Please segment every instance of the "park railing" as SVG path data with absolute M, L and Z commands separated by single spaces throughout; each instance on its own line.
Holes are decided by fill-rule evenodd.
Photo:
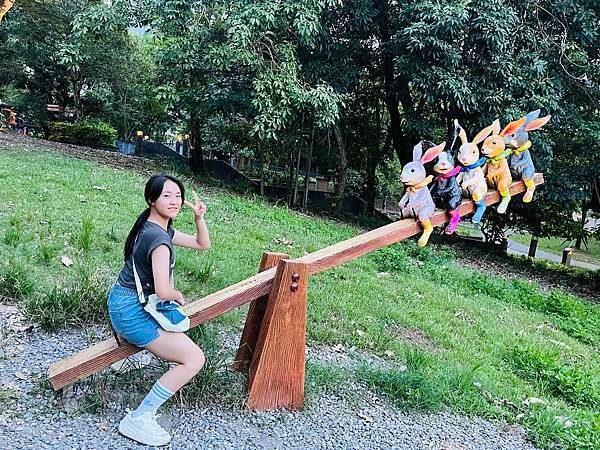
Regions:
M 252 409 L 302 408 L 304 398 L 306 317 L 308 277 L 388 245 L 402 241 L 422 231 L 421 225 L 413 219 L 406 219 L 392 223 L 295 259 L 288 259 L 288 255 L 268 252 L 263 255 L 258 274 L 191 303 L 184 308 L 191 320 L 191 327 L 207 322 L 247 303 L 251 303 L 235 361 L 235 369 L 248 372 L 248 395 L 247 408 Z M 143 350 L 131 344 L 110 338 L 51 365 L 48 372 L 53 389 L 58 390 L 99 371 L 118 361 Z M 445 211 L 438 210 L 431 218 L 432 225 L 437 226 L 449 221 L 450 217 Z M 474 202 L 465 199 L 458 208 L 462 217 L 474 211 Z M 501 199 L 496 190 L 487 193 L 484 199 L 487 206 L 496 203 Z M 512 183 L 510 190 L 512 196 L 526 191 L 523 181 Z M 536 185 L 543 184 L 543 174 L 536 174 L 534 181 Z

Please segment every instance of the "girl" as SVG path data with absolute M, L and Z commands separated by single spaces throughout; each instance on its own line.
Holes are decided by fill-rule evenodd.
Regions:
M 174 300 L 184 306 L 184 295 L 173 287 L 172 278 L 175 259 L 173 245 L 196 249 L 208 249 L 210 245 L 209 235 L 204 219 L 206 207 L 193 191 L 195 205 L 184 200 L 184 187 L 178 179 L 167 175 L 153 175 L 146 184 L 144 194 L 148 208 L 138 217 L 125 242 L 124 253 L 125 264 L 108 297 L 108 310 L 115 331 L 129 342 L 146 349 L 160 358 L 177 363 L 159 379 L 137 409 L 128 413 L 119 425 L 119 431 L 124 435 L 143 444 L 156 446 L 169 444 L 171 437 L 156 421 L 157 409 L 201 370 L 204 364 L 204 353 L 186 334 L 163 331 L 149 313 L 145 311 L 138 298 L 132 263 L 133 258 L 145 295 L 155 294 L 162 299 Z M 184 202 L 195 213 L 196 236 L 181 233 L 172 227 L 172 221 L 179 213 Z

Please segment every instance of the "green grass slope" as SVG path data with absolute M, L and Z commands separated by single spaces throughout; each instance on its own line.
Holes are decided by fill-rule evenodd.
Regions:
M 558 290 L 546 293 L 530 282 L 487 274 L 457 265 L 449 249 L 433 246 L 421 250 L 411 241 L 381 250 L 311 278 L 309 287 L 308 338 L 309 345 L 340 345 L 377 355 L 389 361 L 391 370 L 362 364 L 352 373 L 340 375 L 335 369 L 309 368 L 309 380 L 335 385 L 349 375 L 391 399 L 400 407 L 421 412 L 444 409 L 522 423 L 538 445 L 550 448 L 600 448 L 600 307 Z M 136 216 L 145 207 L 142 190 L 147 177 L 50 152 L 21 149 L 0 152 L 0 291 L 3 301 L 20 305 L 35 322 L 52 331 L 94 322 L 107 323 L 105 296 L 121 267 L 123 242 Z M 207 252 L 178 249 L 175 273 L 176 285 L 191 301 L 255 274 L 263 251 L 283 251 L 295 258 L 360 233 L 357 228 L 331 221 L 306 216 L 259 201 L 187 181 L 187 189 L 195 188 L 208 205 L 207 221 L 214 246 Z M 245 308 L 218 319 L 221 325 L 232 332 L 240 330 Z M 186 210 L 175 220 L 176 229 L 193 232 L 192 213 Z M 67 257 L 74 263 L 67 268 L 63 257 Z

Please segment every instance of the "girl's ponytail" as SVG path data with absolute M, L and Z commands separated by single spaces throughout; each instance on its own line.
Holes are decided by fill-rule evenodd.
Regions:
M 150 206 L 143 211 L 137 219 L 129 233 L 125 243 L 124 250 L 124 259 L 126 260 L 132 254 L 135 240 L 140 230 L 149 217 L 150 215 Z

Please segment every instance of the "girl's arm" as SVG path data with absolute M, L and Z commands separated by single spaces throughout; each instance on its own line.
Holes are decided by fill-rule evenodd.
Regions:
M 204 218 L 206 207 L 204 203 L 200 201 L 195 191 L 192 192 L 195 200 L 195 205 L 185 200 L 185 204 L 191 208 L 194 211 L 196 228 L 196 235 L 194 236 L 176 231 L 175 232 L 172 240 L 173 244 L 183 247 L 198 249 L 209 249 L 211 244 L 208 231 Z
M 196 234 L 195 236 L 180 232 L 175 230 L 172 242 L 177 246 L 196 249 L 208 249 L 211 245 L 208 230 L 204 218 L 198 218 L 197 215 L 195 219 L 196 229 Z
M 160 299 L 169 300 L 174 300 L 182 305 L 186 304 L 182 293 L 170 286 L 170 248 L 166 245 L 160 245 L 153 250 L 151 255 L 154 286 L 155 292 Z

